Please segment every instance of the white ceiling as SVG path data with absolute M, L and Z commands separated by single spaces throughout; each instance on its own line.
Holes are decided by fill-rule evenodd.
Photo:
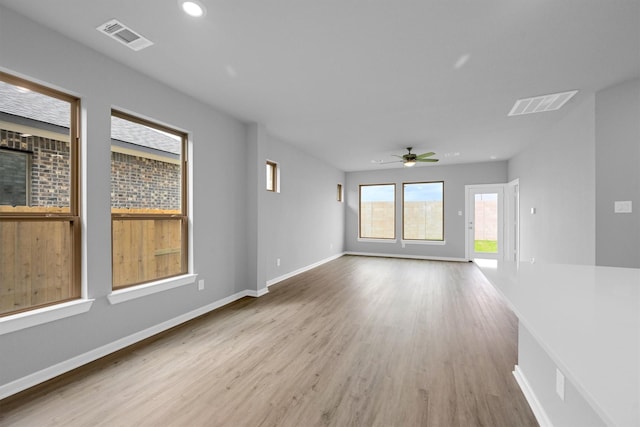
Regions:
M 507 159 L 528 145 L 594 91 L 640 75 L 640 0 L 203 0 L 208 14 L 200 20 L 183 15 L 176 0 L 0 0 L 0 3 L 144 73 L 246 121 L 263 123 L 270 133 L 346 171 L 389 167 L 372 164 L 372 160 L 393 161 L 391 154 L 402 154 L 405 146 L 414 146 L 414 152 L 435 151 L 443 164 Z M 507 114 L 517 99 L 573 89 L 581 91 L 560 111 L 507 118 Z M 114 17 L 156 43 L 138 53 L 97 32 L 95 28 Z M 456 68 L 465 56 L 469 60 Z

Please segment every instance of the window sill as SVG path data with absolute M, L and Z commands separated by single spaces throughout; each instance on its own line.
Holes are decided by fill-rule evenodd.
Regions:
M 23 312 L 0 318 L 0 335 L 6 334 L 39 325 L 51 322 L 83 313 L 88 312 L 93 304 L 94 299 L 80 299 L 63 303 Z
M 397 239 L 385 239 L 365 238 L 358 238 L 357 242 L 369 242 L 388 243 L 397 243 Z
M 439 241 L 433 240 L 403 240 L 401 241 L 403 249 L 406 245 L 446 245 L 446 240 Z
M 135 299 L 171 289 L 194 284 L 197 278 L 197 274 L 186 274 L 139 285 L 130 287 L 123 289 L 114 291 L 109 295 L 107 297 L 111 305 L 117 304 Z

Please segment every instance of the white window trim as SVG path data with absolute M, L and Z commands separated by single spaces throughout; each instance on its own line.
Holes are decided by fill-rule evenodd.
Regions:
M 117 304 L 146 296 L 172 289 L 195 284 L 197 280 L 197 274 L 186 274 L 152 282 L 129 287 L 114 291 L 107 296 L 110 304 Z
M 406 244 L 407 245 L 446 245 L 446 240 L 403 240 L 405 239 L 401 240 L 402 246 L 404 248 Z
M 79 299 L 18 313 L 0 318 L 0 335 L 6 334 L 42 324 L 48 323 L 87 312 L 91 309 L 94 299 Z
M 397 243 L 397 239 L 385 239 L 369 238 L 365 238 L 359 237 L 357 241 L 360 242 L 365 242 L 384 243 Z

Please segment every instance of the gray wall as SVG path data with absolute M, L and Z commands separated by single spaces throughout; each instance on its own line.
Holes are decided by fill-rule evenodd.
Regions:
M 534 390 L 536 397 L 552 424 L 556 426 L 575 426 L 586 427 L 605 426 L 606 424 L 592 408 L 568 378 L 565 377 L 565 384 L 564 401 L 555 393 L 556 377 L 556 365 L 523 324 L 519 322 L 518 333 L 518 366 L 526 379 L 530 387 Z M 566 372 L 562 373 L 566 376 Z
M 621 83 L 596 93 L 596 146 L 596 261 L 598 265 L 640 268 L 640 80 L 636 79 L 628 82 Z M 614 213 L 614 201 L 633 201 L 633 213 Z
M 266 159 L 276 162 L 280 171 L 280 193 L 266 191 L 266 173 L 260 173 L 260 220 L 263 228 L 260 234 L 259 251 L 263 262 L 266 280 L 272 280 L 291 272 L 339 254 L 343 253 L 344 219 L 345 203 L 337 201 L 337 184 L 345 184 L 345 173 L 319 160 L 308 155 L 289 144 L 267 133 L 264 138 L 264 146 L 261 152 L 263 156 L 259 161 L 260 171 L 264 172 Z M 281 262 L 279 268 L 275 262 L 279 257 Z
M 589 265 L 595 263 L 595 178 L 594 95 L 580 96 L 565 106 L 567 110 L 543 114 L 565 114 L 560 121 L 538 138 L 530 148 L 508 161 L 509 181 L 519 178 L 520 190 L 520 259 L 524 261 L 534 259 L 538 262 L 585 264 Z M 527 120 L 525 115 L 515 120 Z M 531 208 L 536 208 L 536 213 L 531 215 Z
M 443 166 L 438 165 L 418 166 L 411 168 L 401 167 L 374 171 L 348 172 L 345 193 L 347 205 L 345 239 L 346 251 L 351 252 L 442 258 L 465 259 L 465 185 L 505 183 L 507 178 L 507 163 L 501 161 L 484 163 Z M 445 245 L 408 245 L 402 249 L 401 238 L 401 218 L 402 182 L 444 181 L 444 201 Z M 396 243 L 376 242 L 358 242 L 358 222 L 359 184 L 382 184 L 385 183 L 396 183 Z M 457 215 L 460 210 L 463 215 Z
M 345 181 L 344 173 L 267 134 L 262 126 L 246 124 L 107 58 L 0 6 L 0 55 L 3 71 L 24 76 L 80 97 L 84 113 L 82 146 L 84 246 L 83 278 L 90 298 L 96 299 L 90 312 L 0 336 L 0 385 L 6 384 L 185 314 L 245 290 L 258 294 L 266 290 L 266 282 L 342 253 L 344 230 L 344 204 L 336 201 L 336 185 Z M 111 306 L 106 298 L 111 291 L 110 229 L 110 111 L 112 106 L 189 132 L 192 163 L 192 242 L 193 272 L 205 281 L 205 289 L 199 292 L 194 285 L 178 288 Z M 267 158 L 281 163 L 281 194 L 272 194 L 265 191 L 264 163 Z M 281 258 L 280 268 L 275 265 L 275 258 Z
M 137 73 L 0 6 L 0 55 L 2 70 L 23 75 L 81 97 L 84 112 L 82 166 L 86 178 L 83 184 L 84 230 L 85 239 L 83 273 L 91 297 L 96 299 L 91 310 L 84 314 L 0 336 L 0 386 L 7 383 L 206 305 L 248 288 L 246 218 L 247 201 L 246 197 L 247 177 L 246 170 L 238 165 L 236 159 L 243 159 L 247 153 L 246 126 L 241 122 Z M 110 210 L 110 110 L 112 106 L 139 114 L 190 132 L 193 158 L 193 256 L 194 272 L 207 282 L 205 290 L 199 292 L 195 286 L 182 287 L 111 306 L 105 297 L 111 292 Z

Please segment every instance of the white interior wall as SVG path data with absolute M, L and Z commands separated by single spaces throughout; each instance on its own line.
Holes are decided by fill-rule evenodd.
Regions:
M 601 265 L 634 268 L 640 268 L 640 78 L 620 83 L 600 91 L 596 95 L 596 246 L 596 264 Z M 632 201 L 632 213 L 614 213 L 614 201 Z

